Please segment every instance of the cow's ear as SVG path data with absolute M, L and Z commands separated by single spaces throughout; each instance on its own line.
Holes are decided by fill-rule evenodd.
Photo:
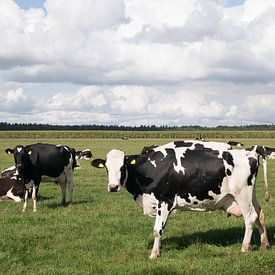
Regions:
M 8 154 L 13 154 L 14 153 L 14 149 L 7 148 L 6 150 L 5 148 L 5 152 Z
M 100 159 L 96 159 L 92 161 L 91 164 L 93 166 L 97 168 L 104 168 L 105 166 L 106 160 Z
M 137 161 L 136 158 L 137 160 L 138 155 L 130 155 L 132 156 L 127 156 L 125 157 L 126 163 L 131 165 L 135 165 Z

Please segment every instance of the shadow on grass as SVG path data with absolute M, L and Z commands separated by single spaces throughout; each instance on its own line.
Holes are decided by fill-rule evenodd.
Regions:
M 232 227 L 234 228 L 209 230 L 204 232 L 197 232 L 190 234 L 182 234 L 182 236 L 171 237 L 165 238 L 165 234 L 162 240 L 162 246 L 165 246 L 165 250 L 174 249 L 180 250 L 186 248 L 187 248 L 193 244 L 197 243 L 201 243 L 225 247 L 230 246 L 236 244 L 241 244 L 243 240 L 245 229 L 244 227 Z M 267 227 L 269 241 L 272 247 L 275 243 L 275 226 Z M 252 237 L 251 241 L 252 245 L 260 246 L 260 239 L 259 234 L 257 228 L 254 228 Z M 147 247 L 151 248 L 153 244 L 153 239 Z
M 57 203 L 48 204 L 47 207 L 52 209 L 63 208 L 70 207 L 70 203 L 68 202 L 66 202 L 65 206 L 60 204 L 60 202 L 55 202 Z M 72 209 L 74 205 L 77 205 L 88 204 L 92 202 L 92 200 L 82 200 L 78 201 L 74 201 L 72 205 Z

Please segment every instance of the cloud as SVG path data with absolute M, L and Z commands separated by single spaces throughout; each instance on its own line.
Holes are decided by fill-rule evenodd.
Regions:
M 0 31 L 1 35 L 0 56 L 2 72 L 0 74 L 4 79 L 21 82 L 30 82 L 67 81 L 75 83 L 90 84 L 106 83 L 111 84 L 125 84 L 172 83 L 183 82 L 187 79 L 203 79 L 207 78 L 230 81 L 246 81 L 250 80 L 267 82 L 274 76 L 274 66 L 268 57 L 275 55 L 274 28 L 275 18 L 272 10 L 275 6 L 272 1 L 263 1 L 247 0 L 244 6 L 229 8 L 210 0 L 174 1 L 172 6 L 168 0 L 154 2 L 130 0 L 84 1 L 71 0 L 69 6 L 66 0 L 47 0 L 45 4 L 46 13 L 41 9 L 20 10 L 12 0 L 6 0 L 0 14 Z M 234 16 L 237 12 L 239 17 Z
M 263 109 L 266 103 L 256 104 L 257 100 L 261 102 L 261 95 L 273 102 L 275 67 L 273 60 L 275 56 L 274 26 L 275 22 L 275 4 L 273 0 L 260 1 L 246 0 L 244 4 L 236 7 L 226 7 L 226 1 L 200 0 L 192 0 L 188 1 L 174 0 L 172 4 L 169 0 L 150 1 L 144 0 L 71 0 L 69 4 L 66 0 L 47 0 L 43 9 L 34 9 L 22 10 L 11 0 L 2 0 L 0 12 L 0 105 L 3 117 L 9 119 L 32 119 L 57 123 L 76 122 L 91 123 L 95 122 L 125 124 L 199 124 L 240 123 L 254 121 L 261 123 L 273 121 L 274 113 L 271 107 Z M 47 95 L 42 95 L 36 86 L 51 87 Z M 64 83 L 72 87 L 68 90 L 62 88 Z M 61 88 L 53 88 L 56 82 Z
M 160 88 L 152 87 L 119 85 L 106 87 L 98 86 L 84 86 L 79 88 L 75 91 L 68 92 L 64 91 L 59 91 L 55 93 L 49 98 L 46 96 L 42 97 L 34 96 L 26 92 L 21 88 L 0 93 L 2 115 L 2 119 L 6 118 L 8 122 L 28 122 L 32 116 L 31 121 L 38 123 L 65 124 L 101 124 L 148 125 L 152 124 L 161 125 L 165 124 L 170 125 L 201 124 L 209 124 L 215 125 L 219 121 L 226 123 L 239 119 L 243 121 L 259 121 L 267 118 L 267 113 L 274 113 L 273 108 L 275 98 L 272 94 L 264 95 L 266 99 L 262 99 L 260 95 L 250 96 L 245 97 L 245 101 L 241 108 L 228 102 L 223 102 L 215 96 L 211 96 L 203 95 L 197 92 L 191 92 L 187 89 L 177 88 L 168 93 Z M 12 115 L 8 116 L 9 111 Z

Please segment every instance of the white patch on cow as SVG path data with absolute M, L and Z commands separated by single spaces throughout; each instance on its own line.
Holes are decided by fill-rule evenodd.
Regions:
M 20 153 L 22 151 L 23 147 L 17 147 L 17 152 Z
M 164 155 L 163 159 L 164 158 L 167 156 L 167 152 L 166 149 L 175 149 L 175 145 L 174 142 L 170 142 L 170 143 L 154 148 L 152 149 L 156 152 L 160 152 Z
M 143 193 L 145 194 L 140 195 L 136 198 L 136 202 L 143 210 L 144 215 L 149 215 L 150 217 L 154 217 L 156 216 L 157 202 L 157 201 L 153 193 L 147 194 Z
M 12 192 L 13 186 L 7 193 L 6 195 L 7 197 L 12 199 L 16 202 L 21 202 L 21 198 L 19 196 L 15 196 Z
M 116 149 L 113 149 L 108 153 L 106 157 L 106 161 L 105 165 L 108 171 L 108 181 L 109 181 L 108 185 L 108 189 L 111 188 L 118 187 L 118 190 L 116 191 L 119 191 L 121 184 L 120 185 L 121 173 L 121 168 L 124 164 L 124 160 L 125 156 L 124 152 L 121 151 Z
M 268 159 L 272 160 L 275 159 L 275 152 L 273 152 L 270 154 Z
M 196 196 L 191 196 L 191 194 L 188 194 L 188 199 L 191 201 L 189 202 L 179 196 L 176 196 L 176 207 L 181 209 L 182 210 L 200 211 L 203 212 L 212 211 L 216 209 L 216 200 L 221 196 L 216 194 L 215 195 L 215 199 L 209 200 L 211 199 L 199 200 L 198 200 Z M 210 192 L 211 194 L 213 193 L 211 192 Z
M 206 148 L 217 150 L 227 150 L 231 149 L 231 146 L 229 144 L 221 142 L 204 141 L 194 140 L 185 140 L 185 142 L 191 142 L 194 144 L 188 149 L 193 149 L 195 148 L 195 144 L 199 144 L 204 146 Z
M 148 159 L 154 167 L 157 167 L 156 162 L 155 160 L 151 160 L 150 158 Z

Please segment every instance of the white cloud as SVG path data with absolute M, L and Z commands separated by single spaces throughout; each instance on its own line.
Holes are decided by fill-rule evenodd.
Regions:
M 254 0 L 247 0 L 244 5 L 227 8 L 226 1 L 200 0 L 180 1 L 160 0 L 156 1 L 138 0 L 58 0 L 47 0 L 44 9 L 21 10 L 12 0 L 0 0 L 0 103 L 1 111 L 10 112 L 21 112 L 17 119 L 25 117 L 47 121 L 66 123 L 66 111 L 70 114 L 71 123 L 82 121 L 89 124 L 102 119 L 102 123 L 153 124 L 189 124 L 200 123 L 204 124 L 235 123 L 254 121 L 261 123 L 272 121 L 273 111 L 269 104 L 273 99 L 275 68 L 273 60 L 275 56 L 275 4 L 273 0 L 260 1 Z M 57 88 L 53 90 L 52 85 L 48 96 L 39 97 L 34 94 L 35 88 L 30 89 L 30 84 L 37 83 L 46 85 L 57 82 L 68 83 L 73 87 L 77 84 L 81 87 L 73 88 L 74 92 Z M 267 102 L 261 103 L 261 98 L 268 98 Z M 242 105 L 247 99 L 251 103 Z

